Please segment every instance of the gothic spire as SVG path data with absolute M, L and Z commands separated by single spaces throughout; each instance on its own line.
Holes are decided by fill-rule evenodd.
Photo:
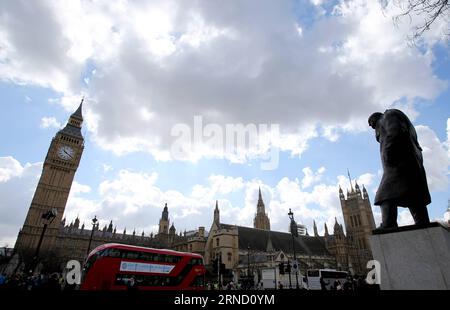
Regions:
M 214 221 L 218 226 L 220 222 L 220 212 L 218 206 L 218 200 L 216 200 L 216 203 L 214 213 Z
M 318 234 L 318 232 L 315 220 L 313 222 L 313 226 L 314 236 L 316 237 L 320 236 Z
M 257 206 L 257 213 L 261 213 L 265 214 L 265 207 L 262 197 L 261 188 L 259 187 L 258 201 Z
M 349 170 L 347 167 L 348 176 L 350 184 L 351 192 L 355 191 L 353 189 L 350 173 Z
M 71 115 L 65 127 L 58 132 L 80 139 L 84 139 L 81 133 L 81 127 L 83 122 L 82 111 L 82 106 L 84 99 L 85 98 L 83 98 L 77 110 L 73 113 Z
M 71 117 L 76 118 L 82 121 L 83 121 L 82 112 L 82 105 L 84 101 L 84 97 L 83 97 L 79 106 L 75 112 L 71 115 Z
M 160 219 L 168 221 L 168 210 L 167 203 L 165 203 L 165 206 L 162 213 L 162 218 Z

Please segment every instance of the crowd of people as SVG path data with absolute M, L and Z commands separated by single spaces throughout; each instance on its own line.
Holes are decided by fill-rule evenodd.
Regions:
M 320 279 L 321 290 L 339 291 L 352 291 L 371 290 L 375 290 L 379 289 L 379 285 L 370 285 L 366 283 L 364 277 L 353 277 L 349 276 L 347 279 L 341 280 L 337 279 L 333 281 Z M 206 289 L 211 290 L 263 290 L 265 289 L 262 282 L 257 283 L 253 284 L 247 283 L 236 283 L 231 281 L 224 284 L 218 284 L 217 282 L 207 283 Z M 290 287 L 279 280 L 277 284 L 277 289 L 281 290 L 286 289 L 294 289 L 297 287 L 293 282 Z M 302 286 L 299 287 L 302 289 L 307 289 L 307 282 Z
M 4 289 L 23 290 L 72 290 L 76 289 L 76 286 L 67 284 L 62 274 L 56 273 L 47 274 L 41 273 L 28 274 L 22 273 L 17 273 L 9 276 L 0 273 L 0 290 Z M 379 287 L 375 285 L 369 285 L 365 282 L 363 277 L 349 277 L 343 281 L 337 279 L 333 281 L 320 279 L 321 290 L 350 291 L 366 290 L 375 289 L 379 289 Z M 253 284 L 229 281 L 225 284 L 220 284 L 216 282 L 211 282 L 207 283 L 206 288 L 208 290 L 263 290 L 264 288 L 262 282 Z M 276 289 L 290 289 L 279 281 Z M 134 282 L 128 285 L 131 291 L 134 287 Z
M 365 281 L 364 277 L 358 277 L 354 278 L 350 276 L 346 280 L 342 281 L 337 279 L 331 282 L 329 281 L 325 281 L 322 277 L 320 280 L 321 290 L 331 290 L 338 291 L 342 290 L 347 291 L 354 291 L 379 289 L 379 285 L 370 285 Z
M 64 278 L 61 274 L 57 273 L 46 274 L 42 273 L 35 273 L 31 274 L 21 273 L 16 273 L 10 276 L 7 276 L 3 274 L 0 274 L 0 290 L 8 289 L 17 290 L 24 290 L 28 291 L 33 290 L 53 290 L 57 291 L 62 290 L 71 290 L 75 289 L 75 286 L 67 284 Z

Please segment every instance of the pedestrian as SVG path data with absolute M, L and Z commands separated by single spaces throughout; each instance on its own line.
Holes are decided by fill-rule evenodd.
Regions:
M 132 277 L 127 281 L 127 288 L 129 291 L 133 291 L 137 290 L 137 284 L 134 276 L 130 276 Z
M 320 280 L 321 290 L 327 290 L 326 284 L 323 278 L 324 277 L 320 277 Z
M 281 291 L 283 288 L 284 288 L 282 282 L 280 281 L 278 281 L 278 286 Z

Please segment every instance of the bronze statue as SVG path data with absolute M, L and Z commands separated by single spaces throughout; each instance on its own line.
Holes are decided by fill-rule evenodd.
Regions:
M 428 211 L 426 206 L 431 202 L 431 198 L 428 188 L 425 170 L 423 166 L 422 150 L 418 142 L 416 132 L 414 127 L 406 115 L 398 109 L 388 109 L 384 113 L 376 112 L 371 115 L 368 120 L 369 126 L 375 129 L 376 139 L 380 144 L 380 152 L 383 169 L 383 174 L 382 179 L 376 194 L 374 204 L 380 206 L 382 215 L 382 223 L 379 229 L 393 228 L 398 227 L 397 222 L 397 206 L 405 207 L 409 208 L 416 225 L 425 225 L 429 223 Z

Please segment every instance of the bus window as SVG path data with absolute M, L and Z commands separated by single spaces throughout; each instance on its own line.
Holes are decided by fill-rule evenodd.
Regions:
M 86 273 L 89 269 L 90 269 L 98 258 L 99 258 L 103 251 L 99 251 L 91 256 L 89 258 L 86 262 L 84 268 Z
M 130 259 L 139 259 L 139 253 L 137 252 L 127 251 L 126 254 L 125 258 Z
M 141 260 L 150 261 L 154 261 L 154 255 L 153 253 L 141 252 L 139 258 Z
M 121 253 L 119 249 L 110 248 L 109 250 L 108 257 L 119 258 L 121 257 Z
M 319 277 L 319 270 L 308 270 L 307 273 L 308 277 Z

